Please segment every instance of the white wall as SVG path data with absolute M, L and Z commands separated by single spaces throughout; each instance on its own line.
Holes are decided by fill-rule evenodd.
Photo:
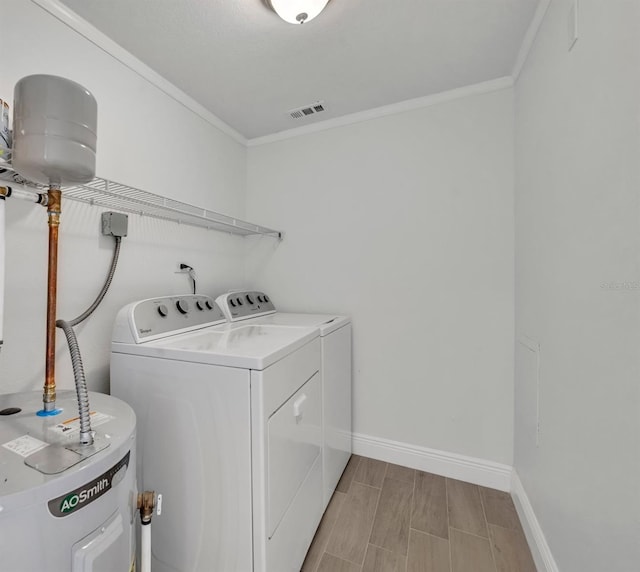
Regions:
M 512 90 L 506 89 L 248 149 L 247 217 L 259 215 L 263 223 L 286 230 L 285 240 L 277 246 L 263 239 L 248 241 L 247 282 L 272 294 L 275 303 L 284 310 L 341 312 L 353 316 L 354 356 L 354 432 L 511 464 L 512 457 L 513 379 L 513 145 Z
M 568 0 L 553 0 L 516 88 L 516 336 L 531 346 L 540 345 L 538 389 L 535 357 L 521 344 L 517 345 L 516 388 L 515 465 L 560 570 L 564 572 L 631 572 L 640 566 L 640 257 L 639 191 L 640 187 L 640 4 L 635 0 L 580 0 L 579 15 L 580 38 L 571 53 L 567 49 Z M 536 446 L 536 402 L 539 389 L 539 445 Z
M 246 148 L 225 135 L 34 4 L 23 0 L 2 0 L 3 50 L 0 98 L 12 101 L 15 81 L 34 72 L 65 76 L 86 86 L 97 98 L 99 109 L 97 171 L 100 176 L 240 217 L 244 217 Z M 120 265 L 109 294 L 94 316 L 77 328 L 90 389 L 108 390 L 108 363 L 112 322 L 118 309 L 129 301 L 159 295 L 190 291 L 187 276 L 175 274 L 179 262 L 187 262 L 197 270 L 201 293 L 216 294 L 243 281 L 243 238 L 136 216 L 129 217 L 129 236 L 123 242 Z M 7 201 L 7 270 L 4 349 L 0 355 L 0 393 L 40 388 L 43 381 L 45 336 L 47 226 L 45 208 L 15 200 Z M 99 235 L 100 209 L 69 202 L 63 205 L 60 254 L 59 317 L 71 318 L 83 311 L 98 293 L 110 263 L 113 241 Z M 64 388 L 74 387 L 64 337 L 58 332 L 58 386 Z

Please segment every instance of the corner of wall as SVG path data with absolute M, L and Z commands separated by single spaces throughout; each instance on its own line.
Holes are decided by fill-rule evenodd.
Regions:
M 515 469 L 512 471 L 511 490 L 518 515 L 523 526 L 524 532 L 537 568 L 541 572 L 559 572 L 559 569 L 554 559 L 544 534 L 533 509 L 523 485 L 519 478 L 517 471 Z

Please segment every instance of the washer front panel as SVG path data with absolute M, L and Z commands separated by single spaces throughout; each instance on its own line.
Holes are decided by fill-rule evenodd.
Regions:
M 114 325 L 112 341 L 122 343 L 140 343 L 172 335 L 226 322 L 224 315 L 212 298 L 206 296 L 186 295 L 179 296 L 168 296 L 144 300 L 127 305 L 118 312 Z

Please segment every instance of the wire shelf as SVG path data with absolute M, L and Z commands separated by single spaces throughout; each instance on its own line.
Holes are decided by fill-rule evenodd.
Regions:
M 222 231 L 240 235 L 264 235 L 282 239 L 282 232 L 258 225 L 203 208 L 101 178 L 96 178 L 87 184 L 67 186 L 62 187 L 63 198 L 114 210 L 137 214 L 203 228 Z M 8 163 L 0 162 L 0 168 L 6 169 L 1 178 L 19 186 L 24 190 L 31 191 L 35 194 L 48 191 L 46 186 L 32 183 L 21 178 L 17 172 L 13 171 Z

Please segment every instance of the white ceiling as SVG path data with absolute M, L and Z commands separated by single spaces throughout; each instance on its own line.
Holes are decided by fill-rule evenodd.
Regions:
M 301 26 L 287 24 L 257 0 L 62 0 L 67 6 L 246 137 L 253 138 L 308 124 L 510 75 L 524 37 L 539 0 L 332 0 L 316 19 Z M 286 111 L 323 99 L 328 110 L 316 116 L 294 121 Z

